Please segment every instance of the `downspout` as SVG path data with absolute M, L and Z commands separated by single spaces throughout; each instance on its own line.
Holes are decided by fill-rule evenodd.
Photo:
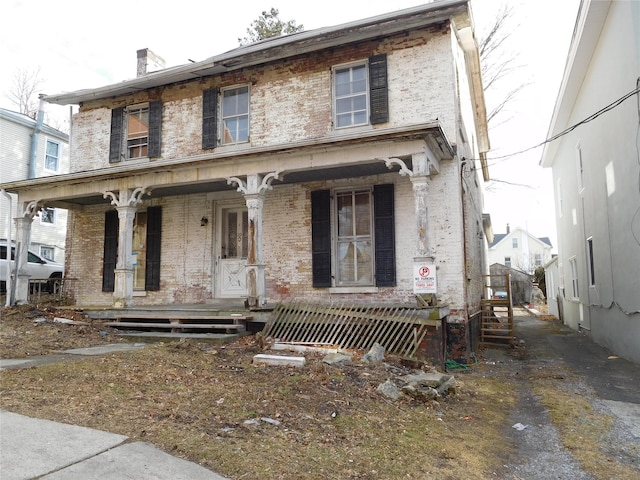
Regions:
M 13 197 L 2 188 L 0 191 L 7 199 L 9 203 L 9 207 L 7 211 L 7 229 L 6 268 L 6 280 L 5 284 L 6 294 L 6 306 L 8 307 L 12 305 L 13 295 L 12 296 L 13 291 L 11 277 L 11 267 L 10 265 L 11 255 L 12 238 L 13 208 L 12 201 Z
M 44 107 L 45 101 L 42 94 L 38 97 L 40 98 L 37 116 L 32 136 L 31 144 L 31 148 L 29 160 L 29 168 L 28 179 L 32 179 L 36 177 L 37 148 L 38 146 L 39 134 L 42 130 L 43 123 L 44 117 Z

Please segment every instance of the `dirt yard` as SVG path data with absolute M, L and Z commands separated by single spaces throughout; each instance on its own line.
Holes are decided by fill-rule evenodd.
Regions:
M 323 354 L 306 353 L 307 365 L 301 368 L 256 366 L 252 361 L 254 354 L 265 353 L 259 337 L 249 336 L 225 346 L 189 341 L 151 344 L 140 350 L 22 369 L 7 369 L 1 372 L 0 408 L 17 413 L 104 430 L 148 442 L 176 456 L 189 459 L 231 479 L 410 479 L 514 478 L 507 465 L 515 456 L 510 416 L 518 400 L 518 382 L 507 376 L 488 374 L 482 363 L 454 373 L 457 391 L 437 400 L 420 401 L 405 395 L 394 401 L 376 391 L 381 383 L 416 369 L 432 371 L 431 365 L 408 365 L 400 359 L 387 357 L 383 363 L 366 364 L 359 361 L 365 352 L 350 352 L 355 356 L 350 364 L 330 365 L 323 362 Z M 87 322 L 80 313 L 40 306 L 6 308 L 0 311 L 0 352 L 3 358 L 22 358 L 56 353 L 62 350 L 124 341 L 111 330 L 96 323 L 70 325 L 53 321 L 57 316 Z

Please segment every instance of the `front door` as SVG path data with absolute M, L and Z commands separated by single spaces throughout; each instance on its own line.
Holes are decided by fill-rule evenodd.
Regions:
M 246 206 L 238 206 L 220 205 L 217 210 L 217 217 L 219 225 L 217 229 L 219 233 L 217 259 L 217 293 L 219 297 L 234 298 L 247 296 L 246 275 L 246 262 L 248 251 L 248 214 Z

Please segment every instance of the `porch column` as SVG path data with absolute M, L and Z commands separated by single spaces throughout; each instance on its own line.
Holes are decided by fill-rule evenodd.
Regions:
M 237 190 L 244 195 L 248 211 L 248 253 L 246 269 L 247 287 L 248 298 L 247 303 L 250 308 L 258 308 L 266 302 L 265 265 L 263 255 L 262 215 L 265 195 L 268 190 L 272 189 L 271 182 L 279 177 L 279 172 L 273 172 L 264 176 L 258 175 L 247 175 L 246 182 L 236 177 L 227 178 L 227 183 L 239 185 Z
M 422 176 L 412 176 L 411 179 L 413 189 L 416 220 L 417 237 L 416 252 L 416 257 L 422 258 L 427 257 L 434 257 L 435 253 L 431 249 L 430 244 L 429 217 L 427 201 L 428 197 L 428 190 L 430 179 L 428 176 L 420 175 Z
M 132 254 L 133 224 L 136 212 L 136 206 L 142 201 L 141 198 L 146 189 L 141 187 L 134 190 L 127 189 L 121 190 L 117 193 L 111 192 L 104 192 L 104 198 L 110 198 L 112 206 L 115 206 L 118 213 L 119 222 L 118 243 L 118 257 L 115 271 L 114 296 L 114 307 L 120 308 L 130 306 L 133 300 L 133 258 Z
M 17 304 L 19 305 L 28 303 L 29 288 L 28 257 L 28 252 L 30 243 L 31 229 L 33 218 L 36 215 L 40 208 L 36 202 L 30 202 L 24 206 L 21 216 L 15 218 L 16 232 L 15 274 L 14 279 L 15 285 L 11 285 L 7 284 L 7 295 L 12 295 L 14 300 L 11 304 Z

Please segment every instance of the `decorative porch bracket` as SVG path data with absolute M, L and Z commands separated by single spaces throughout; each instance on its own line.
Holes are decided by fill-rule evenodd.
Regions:
M 132 190 L 130 189 L 123 189 L 116 193 L 110 191 L 104 192 L 103 197 L 110 200 L 111 205 L 115 206 L 118 213 L 119 222 L 118 243 L 118 257 L 115 272 L 114 297 L 114 306 L 119 308 L 131 306 L 133 297 L 133 258 L 132 254 L 133 234 L 133 224 L 136 212 L 136 207 L 142 200 L 142 196 L 151 192 L 147 187 L 138 187 Z
M 402 176 L 408 176 L 412 182 L 414 198 L 414 205 L 416 217 L 416 236 L 417 240 L 414 261 L 422 261 L 426 259 L 435 259 L 435 250 L 430 243 L 429 219 L 428 206 L 428 198 L 430 179 L 430 175 L 439 172 L 439 164 L 436 157 L 426 145 L 425 152 L 416 153 L 412 155 L 412 162 L 413 170 L 407 167 L 405 161 L 399 158 L 381 158 L 390 170 L 396 165 L 400 167 L 399 174 Z
M 275 180 L 281 180 L 281 173 L 276 171 L 263 176 L 258 174 L 248 175 L 245 180 L 235 177 L 226 178 L 228 185 L 237 185 L 237 191 L 244 195 L 248 211 L 248 253 L 246 269 L 247 281 L 247 303 L 250 308 L 257 308 L 266 302 L 265 269 L 263 254 L 262 216 L 265 194 L 272 189 L 271 183 Z
M 15 284 L 7 283 L 7 295 L 11 295 L 10 303 L 19 305 L 28 303 L 29 284 L 29 274 L 27 269 L 28 263 L 28 252 L 30 243 L 31 229 L 33 219 L 43 207 L 41 201 L 37 200 L 24 203 L 18 217 L 14 218 L 16 229 L 16 235 L 15 244 L 16 248 L 15 257 L 15 274 L 14 278 Z

